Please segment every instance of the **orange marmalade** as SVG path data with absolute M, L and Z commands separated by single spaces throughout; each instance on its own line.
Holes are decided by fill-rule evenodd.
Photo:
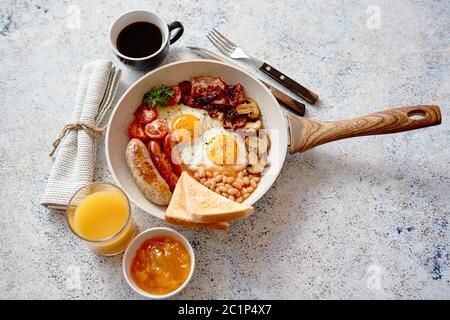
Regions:
M 180 241 L 168 236 L 158 236 L 146 240 L 138 249 L 131 265 L 131 276 L 137 285 L 143 290 L 151 294 L 162 295 L 169 293 L 177 289 L 185 282 L 189 275 L 191 266 L 191 261 L 189 253 L 187 249 Z

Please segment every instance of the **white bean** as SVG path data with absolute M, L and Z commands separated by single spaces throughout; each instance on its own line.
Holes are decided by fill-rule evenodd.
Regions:
M 236 181 L 232 183 L 232 186 L 239 190 L 242 189 L 242 184 L 240 182 Z

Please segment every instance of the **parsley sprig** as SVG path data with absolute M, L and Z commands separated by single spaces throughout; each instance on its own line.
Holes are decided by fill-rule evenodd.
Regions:
M 173 97 L 174 93 L 173 89 L 165 85 L 163 85 L 159 87 L 154 87 L 144 95 L 143 100 L 148 103 L 152 107 L 157 105 L 165 107 L 170 99 Z

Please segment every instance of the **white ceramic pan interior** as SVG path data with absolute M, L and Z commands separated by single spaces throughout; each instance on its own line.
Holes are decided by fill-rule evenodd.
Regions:
M 251 205 L 261 198 L 274 182 L 280 171 L 286 155 L 288 144 L 288 135 L 287 122 L 283 112 L 275 99 L 268 89 L 256 78 L 244 71 L 226 63 L 210 60 L 193 60 L 172 63 L 156 69 L 142 77 L 127 90 L 119 100 L 112 113 L 108 125 L 106 135 L 106 156 L 109 168 L 115 180 L 137 206 L 143 210 L 159 218 L 164 218 L 165 207 L 157 206 L 146 199 L 137 186 L 126 164 L 125 155 L 126 147 L 130 139 L 127 131 L 129 123 L 133 120 L 135 111 L 142 101 L 143 95 L 154 86 L 176 84 L 195 76 L 218 76 L 228 84 L 241 83 L 244 87 L 246 96 L 255 99 L 260 106 L 263 124 L 268 131 L 271 141 L 271 145 L 268 155 L 270 166 L 265 172 L 257 189 L 244 203 Z

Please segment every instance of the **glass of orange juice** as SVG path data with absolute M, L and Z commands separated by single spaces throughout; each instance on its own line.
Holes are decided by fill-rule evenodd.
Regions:
M 109 256 L 118 254 L 124 251 L 136 233 L 136 226 L 132 217 L 129 199 L 122 189 L 110 183 L 96 182 L 88 185 L 82 188 L 74 194 L 69 204 L 66 215 L 68 224 L 73 233 L 88 243 L 93 250 L 100 254 Z

